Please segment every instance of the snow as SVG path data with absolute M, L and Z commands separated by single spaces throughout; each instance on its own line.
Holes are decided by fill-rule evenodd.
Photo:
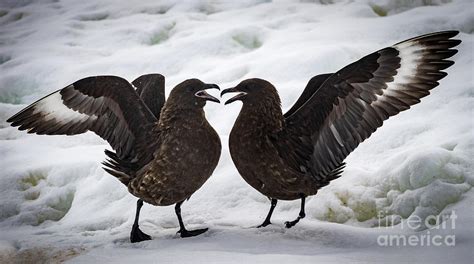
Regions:
M 50 262 L 67 260 L 72 263 L 128 263 L 132 262 L 195 263 L 268 263 L 365 262 L 473 263 L 474 217 L 472 213 L 474 176 L 473 90 L 474 6 L 471 0 L 404 1 L 342 0 L 300 1 L 131 1 L 121 2 L 105 0 L 91 2 L 40 0 L 0 1 L 0 262 Z M 184 239 L 177 237 L 178 224 L 173 207 L 143 206 L 140 222 L 142 230 L 153 237 L 152 241 L 130 244 L 128 238 L 134 215 L 136 200 L 121 183 L 100 169 L 107 143 L 91 133 L 71 137 L 30 135 L 8 126 L 6 119 L 37 99 L 87 76 L 112 74 L 131 80 L 143 74 L 156 72 L 165 75 L 167 93 L 178 83 L 189 78 L 196 78 L 228 88 L 247 78 L 257 77 L 269 80 L 278 87 L 284 110 L 289 109 L 301 93 L 307 81 L 316 74 L 333 72 L 373 51 L 425 33 L 453 29 L 460 30 L 461 45 L 447 76 L 421 103 L 391 118 L 346 159 L 347 167 L 342 176 L 307 200 L 306 217 L 291 229 L 284 229 L 283 221 L 295 219 L 299 210 L 299 201 L 279 201 L 270 226 L 260 229 L 253 228 L 262 222 L 270 206 L 268 199 L 254 190 L 241 179 L 230 158 L 227 145 L 228 135 L 241 106 L 237 103 L 228 105 L 209 104 L 205 107 L 207 118 L 221 136 L 223 153 L 215 173 L 182 207 L 185 224 L 191 229 L 209 227 L 209 231 L 202 236 Z M 387 235 L 448 238 L 455 235 L 455 246 L 446 245 L 384 246 L 379 243 Z M 455 227 L 437 228 L 430 223 L 450 223 L 453 211 L 456 215 Z M 413 228 L 407 227 L 412 219 L 420 219 L 422 224 Z M 218 91 L 208 91 L 217 97 Z

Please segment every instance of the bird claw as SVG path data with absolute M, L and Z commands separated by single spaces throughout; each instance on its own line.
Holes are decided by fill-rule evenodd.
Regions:
M 268 226 L 268 225 L 273 224 L 269 221 L 265 221 L 260 225 L 255 228 L 260 228 Z
M 180 230 L 176 233 L 179 233 L 181 237 L 182 238 L 191 237 L 199 235 L 207 231 L 208 229 L 209 228 L 205 228 L 203 229 L 191 230 L 189 231 L 185 229 L 184 230 Z
M 149 235 L 141 231 L 138 226 L 133 226 L 132 229 L 130 236 L 130 239 L 131 243 L 135 243 L 153 239 Z
M 285 223 L 285 227 L 288 229 L 296 225 L 297 221 L 293 221 L 289 222 L 291 221 L 286 221 Z

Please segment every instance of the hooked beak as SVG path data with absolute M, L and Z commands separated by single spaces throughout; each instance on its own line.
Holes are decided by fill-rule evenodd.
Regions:
M 202 98 L 206 100 L 211 101 L 218 103 L 220 103 L 220 101 L 215 97 L 207 93 L 205 90 L 210 89 L 216 89 L 220 90 L 219 86 L 215 84 L 205 84 L 205 88 L 202 90 L 200 90 L 197 92 L 195 94 L 196 97 Z
M 240 92 L 240 93 L 226 101 L 225 104 L 226 105 L 238 100 L 239 100 L 247 95 L 247 93 L 246 92 L 242 92 L 238 90 L 235 87 L 233 88 L 224 89 L 221 93 L 221 97 L 225 94 L 227 93 Z

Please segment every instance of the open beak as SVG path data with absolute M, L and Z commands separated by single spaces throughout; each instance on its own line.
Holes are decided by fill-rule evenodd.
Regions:
M 194 94 L 196 95 L 194 96 L 202 98 L 206 100 L 211 101 L 218 103 L 220 103 L 220 101 L 215 97 L 207 93 L 205 90 L 210 89 L 216 89 L 220 90 L 219 86 L 215 84 L 205 84 L 205 88 L 202 90 L 200 90 Z
M 240 93 L 226 101 L 225 104 L 226 105 L 238 100 L 239 100 L 247 95 L 247 93 L 243 92 L 242 92 L 238 90 L 234 87 L 235 88 L 231 88 L 225 89 L 221 92 L 221 97 L 225 94 L 227 93 L 240 92 Z

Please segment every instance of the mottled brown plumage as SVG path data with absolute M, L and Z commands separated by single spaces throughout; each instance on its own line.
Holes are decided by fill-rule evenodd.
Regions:
M 446 59 L 458 52 L 453 48 L 462 41 L 451 38 L 458 34 L 457 30 L 424 35 L 401 42 L 368 55 L 333 74 L 324 74 L 313 77 L 298 100 L 286 114 L 282 113 L 279 96 L 274 86 L 267 81 L 260 79 L 252 79 L 244 80 L 234 88 L 225 89 L 222 93 L 241 92 L 226 102 L 226 104 L 239 100 L 243 101 L 243 106 L 230 134 L 229 143 L 232 158 L 239 172 L 246 182 L 272 200 L 272 206 L 262 226 L 270 225 L 270 218 L 278 199 L 291 200 L 301 198 L 302 202 L 300 214 L 296 220 L 285 223 L 288 228 L 293 226 L 305 216 L 304 207 L 305 197 L 316 194 L 319 189 L 340 176 L 344 167 L 344 158 L 373 133 L 387 118 L 408 109 L 438 85 L 438 81 L 447 75 L 443 70 L 455 63 Z
M 157 125 L 153 130 L 153 136 L 157 141 L 153 143 L 157 146 L 153 156 L 157 157 L 138 171 L 128 185 L 129 191 L 136 196 L 151 204 L 163 206 L 170 205 L 187 199 L 208 179 L 217 165 L 220 156 L 221 146 L 219 136 L 207 121 L 203 108 L 206 99 L 191 96 L 200 89 L 186 91 L 190 87 L 197 86 L 192 83 L 198 80 L 190 80 L 184 82 L 173 89 L 161 112 L 161 116 Z
M 181 219 L 180 205 L 200 188 L 211 175 L 218 163 L 221 147 L 219 136 L 206 120 L 203 108 L 208 100 L 218 102 L 216 98 L 208 94 L 205 90 L 219 87 L 214 84 L 206 84 L 196 79 L 187 80 L 173 88 L 166 103 L 164 96 L 164 77 L 158 74 L 142 75 L 131 84 L 122 78 L 114 76 L 99 76 L 82 79 L 37 101 L 7 120 L 20 129 L 32 133 L 52 135 L 71 135 L 80 134 L 90 130 L 107 140 L 115 152 L 106 150 L 107 160 L 104 169 L 117 178 L 128 187 L 130 193 L 138 197 L 136 217 L 131 234 L 131 241 L 136 242 L 152 238 L 141 231 L 138 226 L 139 213 L 144 201 L 151 204 L 161 206 L 176 204 L 175 210 L 179 220 L 181 237 L 195 236 L 208 230 L 206 229 L 187 231 Z M 136 91 L 132 85 L 137 87 Z

